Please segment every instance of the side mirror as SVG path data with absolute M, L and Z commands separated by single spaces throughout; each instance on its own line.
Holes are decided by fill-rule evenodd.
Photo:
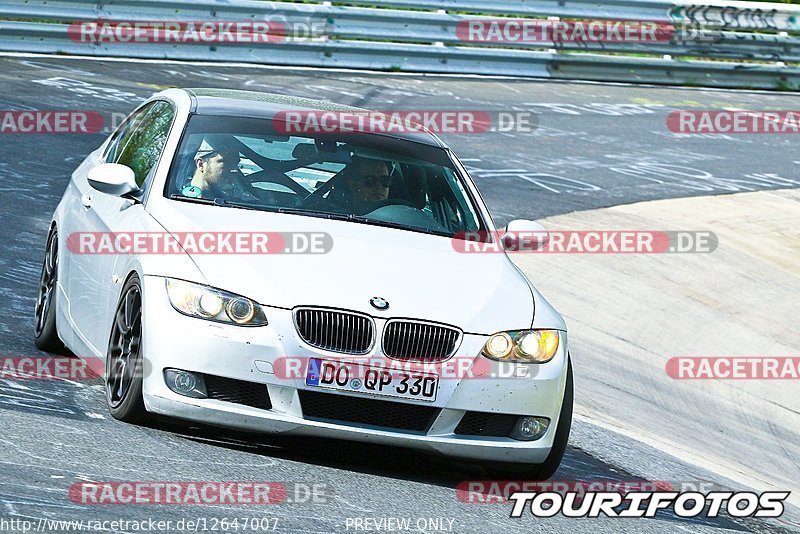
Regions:
M 104 193 L 115 196 L 124 196 L 139 191 L 138 185 L 136 184 L 134 171 L 130 168 L 124 165 L 112 163 L 105 163 L 92 168 L 89 172 L 87 178 L 89 185 L 93 188 Z
M 509 222 L 502 237 L 502 241 L 504 248 L 508 251 L 533 251 L 538 250 L 546 246 L 549 241 L 549 234 L 545 228 L 537 222 L 529 220 L 518 219 Z

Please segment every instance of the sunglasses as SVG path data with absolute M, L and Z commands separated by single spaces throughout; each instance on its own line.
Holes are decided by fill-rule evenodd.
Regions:
M 371 187 L 375 187 L 379 185 L 385 188 L 390 186 L 393 181 L 393 177 L 388 175 L 366 175 L 359 177 L 359 181 L 364 185 Z

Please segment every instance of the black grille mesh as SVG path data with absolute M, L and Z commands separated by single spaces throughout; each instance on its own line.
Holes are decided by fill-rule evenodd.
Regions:
M 222 377 L 211 375 L 204 375 L 204 380 L 209 398 L 248 406 L 261 409 L 268 410 L 272 408 L 267 386 L 263 384 Z
M 321 349 L 348 354 L 365 354 L 371 347 L 375 337 L 374 326 L 372 321 L 369 317 L 352 313 L 331 310 L 308 308 L 300 308 L 295 311 L 295 321 L 297 330 L 302 339 L 308 344 Z
M 306 419 L 348 423 L 363 424 L 388 429 L 422 432 L 426 432 L 440 411 L 438 408 L 387 401 L 299 390 L 299 393 L 303 414 Z
M 390 357 L 407 361 L 421 361 L 425 362 L 445 360 L 451 356 L 455 350 L 460 334 L 459 330 L 451 327 L 407 321 L 392 321 L 387 324 L 383 336 L 383 352 Z
M 467 412 L 463 417 L 456 429 L 454 434 L 496 437 L 509 437 L 520 416 L 515 415 L 497 414 L 478 412 Z

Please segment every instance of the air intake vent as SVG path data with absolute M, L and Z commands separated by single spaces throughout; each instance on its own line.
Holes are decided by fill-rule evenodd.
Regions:
M 372 319 L 368 316 L 356 313 L 317 308 L 297 308 L 294 313 L 295 326 L 302 339 L 311 346 L 325 350 L 347 354 L 366 354 L 373 345 L 375 337 L 375 328 Z
M 205 374 L 204 377 L 207 393 L 209 398 L 248 406 L 261 409 L 268 410 L 272 408 L 271 402 L 267 387 L 265 384 L 251 382 Z
M 478 412 L 466 412 L 456 429 L 454 434 L 494 437 L 509 437 L 513 430 L 520 416 L 515 415 L 497 414 Z
M 418 432 L 423 433 L 428 430 L 441 410 L 433 407 L 340 395 L 300 390 L 298 391 L 304 418 L 308 419 L 349 424 L 366 425 L 387 429 Z
M 399 320 L 391 320 L 386 326 L 383 336 L 383 352 L 389 357 L 406 361 L 418 361 L 427 362 L 442 361 L 451 357 L 456 350 L 461 336 L 461 331 L 453 327 L 428 323 Z

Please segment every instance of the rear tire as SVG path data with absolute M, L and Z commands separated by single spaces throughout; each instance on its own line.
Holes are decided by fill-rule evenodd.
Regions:
M 106 375 L 105 384 L 107 405 L 113 418 L 126 422 L 136 424 L 146 422 L 149 417 L 144 405 L 142 393 L 143 375 L 143 367 L 141 350 L 142 334 L 142 292 L 139 277 L 134 274 L 128 280 L 122 290 L 120 300 L 116 309 L 106 357 Z
M 550 479 L 556 472 L 561 463 L 568 443 L 571 426 L 573 410 L 573 400 L 574 392 L 571 359 L 568 355 L 567 376 L 563 401 L 552 449 L 542 464 L 527 464 L 507 463 L 486 465 L 485 469 L 493 479 L 507 479 L 541 481 Z
M 40 278 L 40 283 L 35 310 L 34 341 L 37 348 L 47 352 L 63 355 L 69 353 L 58 335 L 56 321 L 56 301 L 58 289 L 58 238 L 57 229 L 53 227 L 48 236 L 44 261 Z

